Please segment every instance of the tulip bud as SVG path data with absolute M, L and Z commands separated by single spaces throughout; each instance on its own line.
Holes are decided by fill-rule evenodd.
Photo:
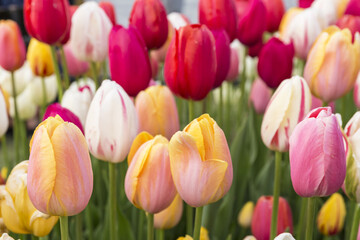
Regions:
M 14 77 L 16 89 L 15 88 L 17 96 L 18 95 L 23 92 L 30 82 L 33 80 L 34 76 L 28 62 L 26 60 L 22 67 L 15 71 L 14 72 Z M 4 69 L 0 67 L 0 84 L 1 88 L 11 95 L 12 95 L 13 91 L 12 86 L 12 82 L 11 73 Z
M 327 196 L 339 190 L 344 181 L 346 172 L 346 159 L 342 133 L 338 122 L 330 107 L 318 108 L 310 112 L 305 119 L 296 126 L 290 138 L 290 166 L 292 183 L 296 193 L 302 197 Z
M 164 136 L 169 140 L 173 135 L 173 134 L 179 130 L 179 121 L 177 108 L 175 100 L 172 94 L 169 89 L 165 86 L 153 86 L 148 88 L 144 91 L 140 92 L 135 101 L 135 105 L 137 112 L 139 120 L 139 131 L 146 131 L 153 135 L 159 134 Z
M 3 233 L 0 238 L 0 240 L 15 240 L 7 234 L 8 233 Z
M 283 233 L 279 235 L 273 240 L 295 240 L 295 238 L 289 233 Z
M 251 225 L 252 218 L 254 209 L 254 203 L 250 201 L 243 206 L 238 215 L 238 223 L 241 227 L 245 228 L 249 228 Z
M 239 73 L 239 69 L 240 61 L 239 56 L 236 49 L 231 47 L 230 50 L 230 65 L 229 70 L 227 75 L 226 80 L 231 82 L 236 80 L 238 77 Z
M 177 194 L 174 199 L 170 206 L 165 209 L 162 211 L 154 215 L 154 227 L 158 229 L 169 229 L 175 227 L 179 222 L 181 218 L 183 209 L 183 202 L 179 194 Z
M 266 15 L 266 9 L 263 1 L 259 0 L 250 0 L 249 5 L 243 14 L 239 15 L 238 32 L 238 38 L 240 42 L 248 46 L 254 45 L 262 39 L 262 35 L 266 28 L 266 21 L 258 21 Z
M 74 14 L 72 18 L 71 36 L 70 45 L 74 56 L 80 60 L 85 61 L 89 61 L 100 62 L 105 60 L 107 56 L 108 52 L 109 33 L 110 33 L 112 26 L 111 22 L 104 11 L 102 10 L 96 2 L 91 1 L 81 4 Z
M 272 196 L 263 196 L 258 199 L 255 207 L 253 216 L 252 220 L 251 229 L 253 234 L 257 240 L 267 240 L 270 238 L 271 218 L 272 214 L 273 198 Z M 292 215 L 291 209 L 287 201 L 283 198 L 279 196 L 279 201 L 277 223 L 277 234 L 283 233 L 285 230 L 291 233 L 293 232 L 293 228 Z
M 70 38 L 71 22 L 71 21 L 70 22 L 70 26 L 66 32 L 65 37 L 61 40 L 60 44 L 63 45 L 67 44 Z M 72 5 L 70 6 L 69 7 L 70 19 L 71 20 L 73 15 L 76 10 L 77 10 L 78 6 L 76 5 Z
M 60 116 L 62 120 L 66 122 L 70 122 L 74 124 L 80 129 L 83 134 L 84 132 L 84 131 L 81 123 L 78 117 L 73 113 L 69 110 L 63 107 L 58 103 L 54 103 L 50 105 L 49 105 L 46 110 L 44 114 L 43 121 L 50 117 L 54 117 L 58 115 Z
M 25 26 L 30 36 L 35 38 L 42 42 L 46 43 L 50 45 L 54 45 L 61 42 L 65 38 L 67 33 L 69 30 L 71 22 L 69 4 L 67 0 L 55 0 L 51 1 L 45 0 L 24 0 L 24 20 Z
M 18 95 L 17 96 L 16 100 L 19 119 L 23 120 L 27 120 L 32 118 L 36 115 L 37 111 L 37 106 L 33 101 L 33 94 L 32 89 L 29 85 L 23 92 Z M 14 99 L 15 98 L 11 97 L 9 102 L 10 104 L 10 109 L 9 114 L 13 119 L 15 116 L 15 112 Z
M 352 35 L 352 40 L 354 43 L 356 31 L 357 32 L 360 32 L 360 16 L 348 15 L 343 15 L 336 23 L 336 25 L 341 29 L 347 28 L 351 31 Z
M 214 88 L 220 87 L 222 83 L 225 79 L 229 71 L 230 65 L 230 42 L 228 37 L 225 31 L 223 30 L 213 30 L 212 33 L 214 37 L 215 41 L 216 51 L 216 58 L 217 66 L 215 77 Z
M 226 32 L 231 42 L 236 38 L 237 30 L 237 14 L 235 5 L 233 0 L 199 0 L 199 23 L 204 24 L 212 30 L 217 30 L 224 29 Z
M 78 117 L 83 127 L 84 126 L 85 126 L 87 114 L 92 100 L 95 93 L 95 86 L 90 84 L 94 82 L 89 83 L 88 85 L 85 81 L 79 86 L 78 87 L 78 83 L 73 82 L 70 86 L 69 89 L 65 91 L 63 98 L 61 103 L 62 107 L 69 109 L 72 112 Z
M 353 94 L 354 102 L 358 109 L 359 107 L 360 109 L 360 93 L 359 89 L 360 85 L 360 71 L 359 71 L 354 87 Z
M 138 121 L 135 107 L 132 101 L 121 86 L 114 81 L 104 80 L 95 95 L 90 105 L 85 126 L 85 135 L 91 153 L 98 159 L 115 163 L 123 161 L 129 152 L 133 139 L 135 138 L 138 131 Z
M 116 16 L 114 6 L 111 1 L 101 1 L 100 0 L 99 5 L 104 11 L 108 17 L 112 24 L 112 25 L 116 25 Z
M 173 93 L 186 99 L 203 100 L 213 87 L 214 85 L 217 64 L 216 64 L 215 41 L 211 33 L 205 25 L 198 25 L 194 24 L 183 27 L 177 30 L 173 40 L 169 47 L 164 66 L 164 77 L 167 84 Z
M 35 77 L 29 84 L 27 88 L 30 88 L 32 102 L 39 106 L 43 105 L 44 99 L 44 95 L 42 89 L 42 78 L 40 77 Z M 46 97 L 46 103 L 52 103 L 55 99 L 57 95 L 58 91 L 57 80 L 55 75 L 54 74 L 52 75 L 44 78 L 45 89 Z
M 281 20 L 285 12 L 285 9 L 284 4 L 282 0 L 263 0 L 263 1 L 265 5 L 267 14 L 266 15 L 266 30 L 269 32 L 274 32 L 278 30 Z
M 325 203 L 321 208 L 317 220 L 317 225 L 319 230 L 323 235 L 328 236 L 335 235 L 341 231 L 342 231 L 344 224 L 346 213 L 345 203 L 343 197 L 338 193 L 334 193 Z
M 6 70 L 12 72 L 20 68 L 24 64 L 26 51 L 24 41 L 21 34 L 19 27 L 15 21 L 9 20 L 0 20 L 0 66 Z
M 347 2 L 347 4 L 344 14 L 348 14 L 356 16 L 360 16 L 360 5 L 359 1 L 355 0 L 348 0 L 344 2 Z
M 183 200 L 188 204 L 194 207 L 198 207 L 215 202 L 221 198 L 227 193 L 231 186 L 233 177 L 233 171 L 231 158 L 227 142 L 224 133 L 214 120 L 208 114 L 204 114 L 190 123 L 182 132 L 178 132 L 171 138 L 169 147 L 172 176 L 177 190 Z
M 28 174 L 27 178 L 28 184 L 28 191 L 30 199 L 36 208 L 45 213 L 57 216 L 70 216 L 78 214 L 85 208 L 89 201 L 93 190 L 93 175 L 90 157 L 85 139 L 78 127 L 71 123 L 65 122 L 58 116 L 54 117 L 50 117 L 38 125 L 34 133 L 30 142 L 30 152 Z
M 298 0 L 298 6 L 301 8 L 309 8 L 314 1 L 315 0 Z
M 48 235 L 58 220 L 58 217 L 52 217 L 37 210 L 31 202 L 28 193 L 28 182 L 27 178 L 28 174 L 28 167 L 29 161 L 23 161 L 14 167 L 9 176 L 6 185 L 0 186 L 0 204 L 2 217 L 7 228 L 14 233 L 23 234 L 32 234 L 40 237 Z
M 33 73 L 37 76 L 39 76 L 43 77 L 52 75 L 54 72 L 54 64 L 52 59 L 50 46 L 37 40 L 33 37 L 30 41 L 28 50 L 27 55 L 27 59 L 29 63 Z
M 139 33 L 135 28 L 131 26 L 127 29 L 117 24 L 111 31 L 109 41 L 109 58 L 110 70 L 112 79 L 118 83 L 131 96 L 136 96 L 140 91 L 145 89 L 149 84 L 152 73 L 150 62 L 146 47 Z
M 7 112 L 7 108 L 4 96 L 0 88 L 0 138 L 5 134 L 9 126 L 9 121 Z
M 261 131 L 261 136 L 264 143 L 270 150 L 285 152 L 289 150 L 289 139 L 295 127 L 306 115 L 309 111 L 311 106 L 311 93 L 304 79 L 298 76 L 295 76 L 290 79 L 283 81 L 273 95 L 268 105 L 262 122 Z
M 72 51 L 70 43 L 69 43 L 64 46 L 64 52 L 68 69 L 68 71 L 69 75 L 73 77 L 77 77 L 86 73 L 89 69 L 89 63 L 85 61 L 82 61 L 76 58 Z
M 358 57 L 360 54 L 360 37 L 356 38 L 354 43 L 351 42 L 352 37 L 350 31 L 347 29 L 341 30 L 335 26 L 331 26 L 322 32 L 310 51 L 304 70 L 304 77 L 308 83 L 313 95 L 321 99 L 325 102 L 330 102 L 339 98 L 344 95 L 352 89 L 355 83 L 357 75 L 360 69 L 360 61 Z M 337 51 L 332 50 L 337 49 Z
M 161 47 L 165 42 L 167 38 L 168 34 L 168 27 L 167 16 L 165 8 L 160 0 L 135 0 L 134 4 L 131 11 L 129 20 L 129 24 L 135 27 L 140 33 L 143 38 L 148 49 L 157 49 Z
M 255 110 L 257 114 L 264 114 L 267 106 L 271 98 L 272 92 L 270 88 L 259 78 L 257 78 L 253 83 L 251 88 L 250 95 L 250 99 L 249 99 Z
M 257 69 L 260 77 L 268 86 L 272 88 L 276 88 L 280 85 L 281 81 L 291 77 L 293 66 L 294 48 L 292 43 L 287 44 L 283 43 L 280 39 L 273 37 L 265 44 L 260 53 L 259 58 Z

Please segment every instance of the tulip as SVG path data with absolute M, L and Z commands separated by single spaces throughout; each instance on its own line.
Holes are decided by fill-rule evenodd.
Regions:
M 251 225 L 254 208 L 254 203 L 250 201 L 243 206 L 238 215 L 238 223 L 241 227 L 246 228 L 250 227 Z
M 211 30 L 219 30 L 224 29 L 226 32 L 231 42 L 236 38 L 237 30 L 237 14 L 234 2 L 233 0 L 199 0 L 199 23 L 207 25 Z
M 36 208 L 45 213 L 58 216 L 71 216 L 80 213 L 86 206 L 90 199 L 93 188 L 93 176 L 90 158 L 87 145 L 84 136 L 76 125 L 64 121 L 58 116 L 48 118 L 37 127 L 30 142 L 30 153 L 28 173 L 27 179 L 28 183 L 28 191 L 30 199 Z
M 204 114 L 190 123 L 182 132 L 178 132 L 171 138 L 169 146 L 171 169 L 174 182 L 177 190 L 183 200 L 192 207 L 200 207 L 215 202 L 224 196 L 229 190 L 232 183 L 233 175 L 232 161 L 226 139 L 224 134 L 217 124 L 208 114 Z
M 169 89 L 165 86 L 153 86 L 148 88 L 144 91 L 140 92 L 135 101 L 135 105 L 137 112 L 139 120 L 139 131 L 146 131 L 153 135 L 160 134 L 164 136 L 169 140 L 175 132 L 179 130 L 179 122 L 178 113 L 175 100 L 172 94 Z
M 61 40 L 60 44 L 60 49 L 62 46 L 61 45 L 63 45 L 67 44 L 70 38 L 71 22 L 70 20 L 70 25 L 70 26 L 66 32 L 65 37 Z M 77 10 L 78 6 L 76 5 L 70 5 L 69 7 L 70 19 L 71 20 L 74 13 Z
M 48 235 L 58 220 L 58 217 L 45 214 L 36 209 L 29 199 L 28 190 L 29 186 L 27 181 L 29 161 L 23 161 L 14 167 L 9 176 L 6 185 L 0 186 L 0 204 L 2 217 L 7 228 L 14 233 L 23 234 L 32 234 L 40 237 Z
M 37 105 L 40 106 L 45 103 L 44 102 L 44 92 L 38 89 L 42 89 L 42 84 L 43 79 L 39 77 L 35 77 L 29 84 L 27 88 L 30 88 L 31 98 L 32 102 Z M 45 88 L 46 104 L 52 103 L 55 99 L 57 95 L 57 87 L 56 78 L 55 74 L 45 78 L 44 79 Z
M 7 234 L 8 233 L 3 233 L 0 238 L 0 240 L 15 240 Z
M 250 93 L 250 99 L 249 99 L 254 108 L 256 113 L 260 114 L 264 114 L 267 106 L 271 98 L 272 92 L 270 88 L 259 78 L 257 78 L 252 85 Z
M 253 58 L 258 57 L 264 45 L 262 40 L 259 40 L 258 42 L 248 48 L 248 55 Z
M 161 47 L 165 42 L 167 38 L 168 34 L 168 25 L 166 12 L 165 8 L 160 0 L 135 0 L 134 4 L 131 11 L 129 20 L 129 24 L 137 28 L 145 42 L 147 49 L 157 49 Z
M 47 108 L 43 118 L 43 121 L 50 117 L 54 117 L 58 115 L 60 116 L 60 117 L 63 121 L 72 123 L 78 127 L 81 131 L 83 134 L 84 132 L 84 131 L 81 123 L 78 117 L 73 113 L 69 110 L 63 107 L 58 103 L 54 103 L 50 105 Z
M 239 73 L 239 69 L 240 61 L 239 56 L 236 49 L 235 49 L 231 47 L 230 50 L 230 65 L 228 73 L 226 79 L 228 81 L 235 81 L 238 77 Z
M 9 126 L 9 121 L 7 112 L 7 108 L 4 96 L 0 88 L 0 138 L 5 134 Z
M 253 234 L 257 240 L 268 240 L 270 236 L 270 230 L 273 201 L 273 196 L 263 196 L 258 199 L 255 207 L 253 216 L 252 220 L 251 229 Z M 279 200 L 279 205 L 277 221 L 277 234 L 283 233 L 286 230 L 292 233 L 293 229 L 292 214 L 291 209 L 288 203 L 284 198 L 280 197 Z
M 273 240 L 295 240 L 295 238 L 289 233 L 283 233 L 279 235 Z
M 311 103 L 311 93 L 304 79 L 300 77 L 297 76 L 283 81 L 273 95 L 268 105 L 262 122 L 261 131 L 261 136 L 264 143 L 268 148 L 275 151 L 286 152 L 289 148 L 289 139 L 295 127 L 306 115 L 310 111 Z
M 274 32 L 278 30 L 281 20 L 285 12 L 285 9 L 284 4 L 282 0 L 263 0 L 263 1 L 265 5 L 267 14 L 266 15 L 266 30 L 269 32 Z
M 337 26 L 341 29 L 347 28 L 351 31 L 352 35 L 352 39 L 353 43 L 355 39 L 355 34 L 356 32 L 360 32 L 360 16 L 349 15 L 345 15 L 339 19 L 338 20 L 336 23 Z
M 298 0 L 298 4 L 300 8 L 309 8 L 314 1 L 315 0 Z
M 145 89 L 149 84 L 152 72 L 148 53 L 145 45 L 139 33 L 135 28 L 131 26 L 127 29 L 119 25 L 113 27 L 110 34 L 109 43 L 109 56 L 110 70 L 112 79 L 122 86 L 129 95 L 135 97 L 140 91 Z
M 103 9 L 110 20 L 112 24 L 112 25 L 116 25 L 116 16 L 114 6 L 110 1 L 101 1 L 100 3 L 99 1 L 99 6 Z
M 294 7 L 292 7 L 287 10 L 283 16 L 281 22 L 280 21 L 279 32 L 281 37 L 283 37 L 285 29 L 287 28 L 289 24 L 295 16 L 302 12 L 303 10 L 302 8 Z
M 27 59 L 29 63 L 31 69 L 33 73 L 37 76 L 39 76 L 43 77 L 52 75 L 54 72 L 54 64 L 52 60 L 51 51 L 51 50 L 50 46 L 37 40 L 33 37 L 30 41 L 28 50 L 27 55 Z
M 154 215 L 154 227 L 158 229 L 168 229 L 172 228 L 178 224 L 181 218 L 183 209 L 183 202 L 179 194 L 177 194 L 174 199 L 170 206 L 165 209 L 162 211 Z
M 200 240 L 210 240 L 208 233 L 208 231 L 205 227 L 201 227 L 200 234 Z M 178 240 L 193 240 L 193 238 L 191 236 L 187 235 L 184 237 L 180 237 L 176 239 Z
M 305 67 L 304 74 L 304 78 L 306 79 L 313 94 L 327 103 L 339 98 L 344 95 L 352 89 L 355 83 L 356 77 L 360 69 L 360 61 L 358 57 L 360 53 L 360 39 L 358 36 L 353 44 L 351 42 L 352 37 L 350 31 L 347 29 L 341 30 L 334 26 L 332 26 L 322 32 L 309 54 Z M 338 49 L 335 52 L 334 49 Z
M 34 76 L 28 62 L 26 61 L 25 61 L 22 67 L 15 71 L 14 72 L 14 80 L 16 88 L 15 90 L 15 94 L 18 95 L 24 91 L 27 87 L 29 83 L 33 80 Z M 11 73 L 7 71 L 0 67 L 0 84 L 1 88 L 10 94 L 13 95 L 12 81 L 11 77 Z
M 0 53 L 1 51 L 0 60 L 0 66 L 6 70 L 12 72 L 20 68 L 24 64 L 26 51 L 24 41 L 21 34 L 19 27 L 15 21 L 9 20 L 0 20 Z
M 121 86 L 114 82 L 109 80 L 104 80 L 101 86 L 97 91 L 90 105 L 85 126 L 85 135 L 90 151 L 96 158 L 114 163 L 121 162 L 124 160 L 130 149 L 132 141 L 135 138 L 138 131 L 138 121 L 135 107 L 133 103 Z
M 359 1 L 355 0 L 348 0 L 344 2 L 347 2 L 347 4 L 344 14 L 348 14 L 356 16 L 360 16 L 360 5 Z
M 339 17 L 338 14 L 339 9 L 341 8 L 340 3 L 340 2 L 345 0 L 317 0 L 312 4 L 311 9 L 315 11 L 315 13 L 317 16 L 318 21 L 320 24 L 322 30 L 325 29 L 331 25 L 334 25 Z
M 310 112 L 305 119 L 296 126 L 290 138 L 290 165 L 292 184 L 297 194 L 303 197 L 326 196 L 330 195 L 338 190 L 342 185 L 344 181 L 346 172 L 346 159 L 342 135 L 338 122 L 330 107 L 325 108 L 317 108 Z
M 343 229 L 346 212 L 345 203 L 343 197 L 338 193 L 334 193 L 325 203 L 321 208 L 317 220 L 317 225 L 319 230 L 322 234 L 326 236 L 335 235 Z
M 66 61 L 67 66 L 69 75 L 73 77 L 77 77 L 82 75 L 86 73 L 89 69 L 89 65 L 88 62 L 79 60 L 76 58 L 71 48 L 70 42 L 69 44 L 64 45 L 64 50 Z
M 358 73 L 357 78 L 354 86 L 353 95 L 354 102 L 358 109 L 359 107 L 360 109 L 360 93 L 359 89 L 360 85 L 360 71 L 359 74 Z
M 42 42 L 52 45 L 59 43 L 65 38 L 67 33 L 69 30 L 71 22 L 70 15 L 69 4 L 67 0 L 56 0 L 52 1 L 44 0 L 24 0 L 24 20 L 25 26 L 30 36 L 35 38 Z
M 100 62 L 105 60 L 107 56 L 108 50 L 108 44 L 109 34 L 111 30 L 112 26 L 111 22 L 104 11 L 100 8 L 96 2 L 90 2 L 86 2 L 79 6 L 72 18 L 71 36 L 70 45 L 73 53 L 76 58 L 83 61 L 87 61 Z
M 318 15 L 316 11 L 310 8 L 299 12 L 299 10 L 294 10 L 294 17 L 289 16 L 290 19 L 282 20 L 287 22 L 282 23 L 281 29 L 282 29 L 281 35 L 282 39 L 286 42 L 292 42 L 294 46 L 296 56 L 304 60 L 306 59 L 311 47 L 320 33 L 321 33 L 322 27 L 318 19 Z
M 248 236 L 247 236 L 242 240 L 257 240 L 254 236 L 250 235 Z
M 216 58 L 217 66 L 215 77 L 214 88 L 221 86 L 222 82 L 226 79 L 230 66 L 230 42 L 228 37 L 225 31 L 223 30 L 213 30 L 212 32 L 215 40 L 216 50 Z
M 164 66 L 164 77 L 167 84 L 173 93 L 187 99 L 200 100 L 204 99 L 214 85 L 217 64 L 216 64 L 215 41 L 211 33 L 205 25 L 198 25 L 194 24 L 183 27 L 176 31 L 175 37 L 169 47 Z
M 82 126 L 85 126 L 87 114 L 92 100 L 95 93 L 95 86 L 92 81 L 92 85 L 85 82 L 83 82 L 79 87 L 78 84 L 74 82 L 74 83 L 70 85 L 69 89 L 65 92 L 61 103 L 62 107 L 69 109 L 72 112 L 78 117 L 80 121 Z
M 323 103 L 320 99 L 315 97 L 316 96 L 312 96 L 312 100 L 311 103 L 312 101 L 311 110 L 312 110 L 319 107 L 322 107 Z M 330 107 L 331 107 L 332 111 L 335 112 L 335 102 L 332 102 L 327 105 Z
M 31 86 L 28 86 L 23 92 L 18 95 L 17 95 L 16 99 L 18 114 L 19 119 L 23 120 L 27 120 L 32 118 L 36 115 L 37 111 L 37 106 L 33 101 L 33 94 L 34 94 Z M 10 104 L 10 109 L 9 113 L 10 117 L 14 118 L 15 116 L 15 104 L 14 97 L 11 97 L 9 102 Z
M 269 87 L 273 88 L 277 88 L 283 80 L 291 77 L 293 66 L 294 48 L 292 43 L 287 44 L 283 43 L 280 39 L 273 37 L 265 44 L 260 53 L 259 58 L 257 69 L 260 77 Z
M 257 43 L 261 39 L 264 32 L 266 28 L 266 21 L 258 21 L 259 18 L 266 16 L 266 9 L 264 3 L 260 0 L 250 0 L 250 4 L 242 15 L 239 15 L 238 30 L 238 38 L 240 42 L 248 46 L 251 46 Z

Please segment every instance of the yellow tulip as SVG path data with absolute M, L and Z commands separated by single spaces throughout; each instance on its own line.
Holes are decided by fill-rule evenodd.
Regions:
M 27 53 L 27 59 L 33 72 L 36 76 L 39 76 L 43 77 L 52 75 L 54 72 L 54 66 L 51 54 L 51 51 L 50 46 L 37 40 L 33 37 L 30 41 Z
M 243 227 L 246 228 L 250 227 L 251 225 L 252 218 L 254 210 L 254 203 L 251 201 L 250 201 L 246 203 L 240 211 L 238 215 L 238 224 Z
M 351 90 L 355 83 L 357 75 L 360 69 L 360 61 L 359 57 L 360 53 L 360 39 L 358 34 L 355 37 L 354 43 L 352 43 L 352 35 L 349 29 L 340 30 L 337 26 L 331 26 L 320 34 L 309 53 L 304 71 L 304 77 L 308 83 L 312 94 L 328 103 L 341 97 Z
M 183 209 L 183 202 L 179 194 L 177 194 L 172 202 L 169 207 L 168 207 L 164 210 L 154 215 L 154 227 L 158 229 L 168 229 L 172 228 L 177 225 L 181 218 Z
M 20 234 L 32 234 L 39 237 L 47 235 L 58 221 L 58 217 L 48 215 L 41 212 L 36 209 L 30 200 L 27 190 L 27 181 L 28 161 L 23 161 L 14 167 L 9 176 L 6 185 L 0 186 L 0 199 L 1 213 L 6 227 L 12 232 Z
M 317 225 L 319 230 L 322 234 L 327 236 L 330 235 L 334 235 L 341 231 L 343 227 L 346 214 L 345 202 L 344 201 L 343 197 L 338 193 L 334 193 L 325 203 L 322 207 L 318 215 L 317 221 Z
M 209 236 L 208 231 L 205 227 L 201 227 L 200 234 L 200 240 L 210 240 Z M 178 240 L 193 240 L 193 238 L 191 236 L 187 235 L 184 237 L 180 237 L 176 239 Z

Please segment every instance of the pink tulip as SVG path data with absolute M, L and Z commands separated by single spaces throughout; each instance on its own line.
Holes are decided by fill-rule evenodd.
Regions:
M 356 80 L 354 88 L 353 93 L 354 102 L 358 109 L 359 107 L 360 109 L 360 91 L 359 86 L 360 88 L 360 71 L 359 73 Z
M 267 106 L 271 98 L 272 92 L 270 88 L 259 78 L 257 78 L 254 82 L 251 89 L 250 95 L 250 99 L 249 99 L 253 106 L 257 114 L 264 114 Z
M 49 105 L 47 108 L 43 118 L 43 121 L 50 117 L 54 117 L 57 115 L 58 115 L 66 122 L 70 122 L 76 125 L 81 131 L 84 134 L 83 126 L 82 125 L 79 118 L 76 115 L 66 108 L 62 107 L 59 103 L 56 103 Z
M 302 8 L 309 8 L 314 1 L 315 0 L 299 0 L 298 3 L 299 7 Z
M 230 65 L 230 42 L 228 37 L 225 31 L 223 30 L 212 30 L 213 35 L 215 40 L 216 50 L 216 60 L 218 64 L 217 63 L 217 68 L 216 72 L 214 86 L 212 87 L 216 88 L 220 86 L 225 79 L 228 73 Z
M 358 32 L 360 33 L 360 16 L 348 15 L 343 15 L 336 23 L 336 25 L 341 29 L 347 28 L 351 31 L 352 35 L 352 41 L 354 41 L 355 37 L 355 33 Z
M 77 77 L 86 73 L 89 69 L 89 65 L 87 61 L 82 61 L 76 58 L 72 52 L 72 50 L 69 43 L 64 46 L 64 51 L 66 59 L 69 75 L 73 77 Z
M 131 26 L 127 29 L 119 25 L 117 25 L 111 30 L 109 38 L 109 60 L 111 76 L 113 80 L 123 87 L 126 92 L 131 96 L 136 96 L 140 91 L 145 89 L 149 84 L 152 72 L 148 53 L 144 42 L 138 31 L 133 27 Z
M 227 75 L 226 80 L 232 82 L 230 81 L 234 81 L 238 78 L 239 72 L 239 58 L 238 51 L 234 48 L 230 48 L 230 65 L 229 70 Z
M 99 2 L 99 5 L 104 11 L 109 18 L 113 25 L 116 25 L 116 16 L 114 6 L 110 1 L 103 1 Z
M 303 197 L 326 196 L 333 194 L 340 189 L 344 181 L 346 173 L 346 158 L 342 133 L 338 122 L 330 107 L 325 107 L 312 110 L 305 119 L 296 126 L 290 138 L 290 165 L 292 184 L 297 194 Z
M 322 107 L 323 103 L 321 99 L 317 98 L 316 97 L 312 95 L 312 99 L 311 103 L 312 101 L 311 110 L 312 110 L 316 108 Z M 330 102 L 328 106 L 331 107 L 332 111 L 335 112 L 335 102 Z

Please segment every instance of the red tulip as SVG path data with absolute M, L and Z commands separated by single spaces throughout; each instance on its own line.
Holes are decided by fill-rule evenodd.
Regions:
M 212 30 L 224 29 L 230 38 L 230 42 L 236 38 L 237 28 L 237 14 L 235 6 L 233 0 L 199 0 L 199 22 L 208 26 Z
M 18 69 L 22 66 L 24 62 L 26 57 L 26 53 L 24 41 L 21 34 L 19 27 L 15 21 L 9 20 L 0 20 L 0 66 L 8 71 L 14 71 Z
M 351 31 L 352 35 L 352 41 L 354 41 L 355 34 L 356 32 L 360 32 L 360 16 L 350 15 L 345 15 L 338 19 L 338 20 L 336 24 L 338 27 L 342 29 L 347 28 Z
M 243 14 L 239 16 L 238 31 L 238 38 L 240 42 L 248 46 L 252 46 L 258 42 L 262 39 L 262 35 L 266 28 L 266 21 L 260 20 L 266 16 L 266 9 L 264 3 L 260 0 L 251 0 L 247 8 Z
M 107 1 L 101 1 L 100 3 L 99 1 L 99 6 L 104 10 L 106 14 L 109 18 L 113 25 L 116 25 L 116 16 L 114 6 L 111 2 Z
M 274 32 L 278 30 L 280 23 L 285 12 L 284 3 L 283 5 L 283 0 L 263 0 L 264 3 L 267 11 L 266 20 L 266 30 L 270 32 Z
M 222 63 L 217 65 L 216 73 L 215 77 L 214 88 L 216 88 L 220 86 L 227 76 L 230 66 L 230 43 L 229 38 L 224 30 L 213 30 L 212 32 L 215 39 L 216 49 L 216 59 L 217 63 Z
M 56 103 L 49 105 L 47 108 L 43 118 L 43 121 L 47 119 L 49 117 L 54 117 L 57 115 L 59 115 L 62 119 L 62 120 L 66 122 L 70 122 L 76 125 L 81 131 L 84 135 L 84 132 L 83 127 L 78 117 L 72 112 L 66 108 L 62 107 L 59 103 Z
M 115 25 L 111 30 L 109 38 L 109 58 L 111 78 L 124 88 L 125 91 L 131 96 L 136 96 L 140 91 L 145 89 L 149 84 L 152 73 L 151 66 L 147 50 L 144 42 L 140 34 L 135 28 L 131 26 L 127 29 L 119 25 Z
M 300 8 L 309 8 L 313 2 L 315 0 L 299 0 L 298 4 Z
M 168 34 L 168 24 L 166 11 L 163 5 L 160 0 L 135 0 L 129 19 L 129 23 L 137 28 L 145 41 L 146 45 L 148 49 L 157 49 L 161 47 L 166 41 Z
M 348 14 L 358 16 L 360 16 L 360 1 L 356 0 L 350 0 L 348 4 L 347 3 L 347 7 L 344 14 Z
M 264 45 L 262 41 L 262 39 L 254 45 L 248 48 L 248 54 L 249 56 L 255 58 L 253 57 L 258 57 Z
M 258 199 L 255 207 L 252 219 L 251 229 L 253 234 L 257 240 L 269 240 L 270 236 L 271 220 L 273 200 L 273 196 L 263 196 Z M 284 198 L 280 197 L 279 200 L 278 216 L 277 221 L 277 235 L 284 232 L 285 230 L 291 233 L 293 232 L 293 228 L 292 215 L 291 209 L 288 203 Z
M 70 15 L 69 4 L 67 0 L 24 0 L 24 18 L 25 26 L 30 36 L 31 36 L 41 41 L 51 45 L 59 43 L 66 37 L 66 35 L 70 28 L 70 21 L 71 23 Z
M 176 31 L 174 38 L 169 47 L 164 66 L 164 74 L 165 80 L 171 91 L 180 96 L 187 99 L 200 100 L 206 97 L 206 96 L 213 87 L 215 78 L 217 64 L 216 64 L 215 41 L 213 35 L 205 25 L 194 24 L 183 27 Z
M 60 45 L 64 45 L 69 41 L 70 37 L 71 23 L 71 22 L 70 20 L 70 26 L 63 39 L 60 43 L 62 44 Z M 77 10 L 78 6 L 74 5 L 71 5 L 69 8 L 70 15 L 70 19 L 71 19 L 75 11 Z
M 258 67 L 258 71 L 259 75 L 268 86 L 272 88 L 277 88 L 283 80 L 291 77 L 292 72 L 294 52 L 294 48 L 292 43 L 287 44 L 283 43 L 280 39 L 273 37 L 268 41 L 262 49 L 259 56 Z

